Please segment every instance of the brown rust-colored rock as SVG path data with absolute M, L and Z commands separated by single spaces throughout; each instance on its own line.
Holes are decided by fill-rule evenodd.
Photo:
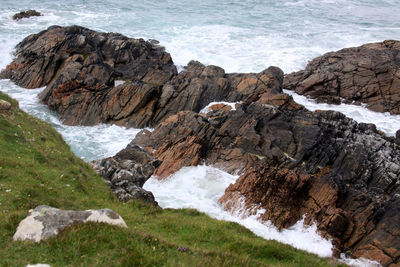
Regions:
M 161 86 L 177 73 L 176 69 L 169 54 L 165 52 L 164 48 L 141 39 L 132 39 L 116 33 L 101 33 L 77 26 L 63 27 L 53 26 L 39 33 L 28 36 L 17 46 L 16 57 L 1 73 L 0 77 L 10 79 L 22 87 L 29 88 L 46 87 L 40 96 L 41 101 L 60 114 L 65 123 L 72 125 L 78 124 L 91 125 L 101 122 L 108 122 L 137 127 L 142 127 L 150 124 L 156 100 L 159 96 Z M 115 80 L 126 81 L 126 85 L 114 88 Z
M 231 184 L 225 191 L 225 193 L 219 201 L 224 205 L 227 210 L 233 210 L 240 207 L 241 203 L 236 201 L 232 203 L 232 199 L 243 197 L 245 208 L 249 211 L 255 212 L 260 208 L 267 210 L 259 218 L 267 222 L 269 220 L 280 229 L 286 228 L 297 222 L 304 215 L 303 210 L 299 209 L 302 205 L 311 186 L 311 176 L 306 174 L 300 174 L 296 171 L 286 169 L 282 169 L 274 167 L 264 167 L 259 165 L 255 165 L 248 169 L 239 178 L 235 184 Z M 235 206 L 239 204 L 239 207 Z
M 191 111 L 198 112 L 212 101 L 258 101 L 274 105 L 293 105 L 293 100 L 282 93 L 283 71 L 276 67 L 271 67 L 259 73 L 237 74 L 226 74 L 224 70 L 216 66 L 207 66 L 195 61 L 190 62 L 182 72 L 178 74 L 169 54 L 160 46 L 140 39 L 133 39 L 114 33 L 100 33 L 78 26 L 64 27 L 52 26 L 48 30 L 27 37 L 17 46 L 16 59 L 1 72 L 0 77 L 11 79 L 19 85 L 28 88 L 47 86 L 40 95 L 41 101 L 60 114 L 65 124 L 73 125 L 92 125 L 100 123 L 113 123 L 129 127 L 143 127 L 156 125 L 170 116 L 182 111 Z M 114 86 L 116 80 L 123 85 Z
M 219 109 L 213 110 L 204 115 L 188 111 L 178 113 L 158 125 L 153 132 L 146 131 L 139 133 L 132 143 L 139 145 L 156 157 L 165 160 L 155 172 L 164 177 L 184 166 L 191 166 L 203 162 L 217 166 L 231 172 L 240 171 L 242 175 L 235 184 L 230 186 L 221 200 L 229 208 L 237 208 L 237 201 L 244 199 L 245 207 L 254 213 L 258 207 L 266 209 L 261 219 L 272 221 L 278 228 L 284 228 L 293 224 L 306 214 L 305 222 L 309 224 L 316 222 L 320 232 L 334 241 L 336 255 L 341 252 L 381 261 L 385 264 L 398 263 L 398 254 L 400 250 L 398 239 L 398 227 L 393 228 L 400 219 L 399 205 L 400 187 L 399 179 L 400 171 L 400 150 L 393 138 L 385 137 L 374 128 L 366 124 L 359 124 L 338 112 L 326 111 L 310 112 L 302 108 L 293 110 L 290 105 L 276 106 L 254 102 L 250 104 L 237 105 L 236 111 Z M 373 244 L 377 247 L 375 255 L 389 255 L 390 261 L 371 254 L 368 246 Z
M 284 88 L 292 90 L 299 94 L 309 96 L 320 102 L 339 104 L 342 98 L 347 103 L 366 104 L 367 108 L 379 112 L 389 112 L 392 114 L 400 114 L 400 41 L 387 40 L 383 42 L 367 44 L 359 47 L 348 48 L 335 52 L 331 52 L 312 60 L 304 70 L 286 75 L 284 81 Z

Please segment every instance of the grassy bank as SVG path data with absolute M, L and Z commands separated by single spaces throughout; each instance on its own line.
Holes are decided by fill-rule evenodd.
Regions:
M 327 260 L 273 241 L 267 241 L 257 237 L 248 230 L 234 223 L 218 221 L 194 210 L 163 210 L 135 201 L 123 204 L 117 200 L 100 177 L 85 162 L 74 156 L 60 135 L 46 123 L 32 117 L 19 109 L 17 102 L 0 93 L 0 99 L 11 102 L 13 106 L 11 110 L 0 114 L 0 266 L 25 266 L 26 264 L 47 263 L 53 266 L 222 266 L 330 266 Z M 119 213 L 126 221 L 128 230 L 101 224 L 91 224 L 75 226 L 65 231 L 56 237 L 37 244 L 26 242 L 13 242 L 12 237 L 18 224 L 27 214 L 30 209 L 40 205 L 48 205 L 63 209 L 85 209 L 110 208 Z

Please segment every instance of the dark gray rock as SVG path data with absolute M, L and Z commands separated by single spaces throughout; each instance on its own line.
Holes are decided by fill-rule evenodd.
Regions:
M 160 161 L 156 160 L 146 152 L 138 146 L 134 145 L 128 145 L 125 149 L 121 151 L 113 157 L 97 160 L 92 162 L 92 166 L 98 173 L 104 177 L 106 182 L 121 202 L 126 202 L 132 199 L 138 199 L 152 204 L 158 206 L 152 193 L 142 188 L 145 182 L 150 178 L 154 171 L 159 165 Z
M 28 11 L 24 11 L 14 14 L 12 18 L 14 19 L 12 20 L 17 20 L 17 21 L 24 18 L 28 18 L 34 16 L 41 16 L 43 15 L 39 12 L 35 10 L 26 10 Z

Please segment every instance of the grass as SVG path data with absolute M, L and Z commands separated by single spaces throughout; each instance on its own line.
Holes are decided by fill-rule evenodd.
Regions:
M 85 162 L 74 156 L 60 135 L 46 123 L 34 118 L 20 110 L 16 101 L 1 93 L 0 98 L 12 103 L 12 110 L 0 114 L 0 266 L 24 266 L 28 264 L 45 263 L 55 266 L 331 266 L 332 262 L 274 241 L 268 241 L 257 237 L 239 224 L 215 220 L 200 212 L 188 209 L 177 210 L 156 208 L 136 200 L 125 204 L 120 203 L 97 174 Z M 39 205 L 48 205 L 63 209 L 85 209 L 110 208 L 119 213 L 126 221 L 128 229 L 93 223 L 75 226 L 66 230 L 55 237 L 37 244 L 28 242 L 14 242 L 12 238 L 19 222 L 27 215 L 29 210 Z

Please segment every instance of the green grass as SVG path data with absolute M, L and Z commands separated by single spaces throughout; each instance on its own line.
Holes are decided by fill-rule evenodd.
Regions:
M 327 260 L 274 241 L 267 241 L 257 237 L 248 230 L 238 224 L 216 220 L 194 210 L 177 210 L 156 208 L 135 200 L 125 204 L 120 203 L 97 174 L 86 163 L 74 156 L 60 135 L 46 123 L 32 117 L 19 109 L 17 102 L 0 93 L 0 98 L 12 103 L 13 107 L 11 111 L 0 114 L 0 266 L 25 266 L 26 264 L 47 263 L 53 266 L 267 266 L 331 266 Z M 29 210 L 39 205 L 48 205 L 63 209 L 87 209 L 110 208 L 119 213 L 126 221 L 128 230 L 103 224 L 90 224 L 74 226 L 55 237 L 37 244 L 28 242 L 13 242 L 12 237 L 19 222 L 27 215 Z M 188 248 L 184 252 L 181 248 Z

